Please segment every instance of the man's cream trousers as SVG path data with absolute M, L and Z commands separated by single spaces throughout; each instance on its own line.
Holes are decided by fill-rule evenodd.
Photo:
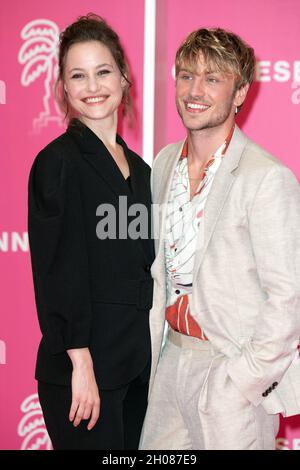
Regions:
M 170 330 L 158 367 L 150 399 L 140 443 L 140 449 L 155 450 L 185 450 L 189 449 L 198 450 L 275 450 L 275 440 L 279 425 L 279 415 L 268 415 L 261 406 L 255 407 L 243 396 L 227 374 L 226 367 L 227 358 L 213 349 L 209 342 L 186 336 Z

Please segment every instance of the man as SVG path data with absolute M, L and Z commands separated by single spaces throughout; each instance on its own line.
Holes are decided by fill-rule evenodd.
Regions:
M 235 115 L 243 104 L 253 78 L 255 62 L 253 50 L 236 35 L 221 29 L 201 29 L 190 34 L 176 53 L 176 100 L 178 112 L 187 130 L 186 141 L 166 146 L 157 156 L 153 170 L 153 202 L 162 208 L 155 223 L 160 235 L 156 249 L 157 256 L 152 268 L 155 288 L 153 309 L 151 315 L 152 349 L 153 356 L 148 409 L 140 444 L 140 449 L 274 449 L 280 414 L 288 416 L 300 413 L 300 366 L 297 348 L 300 335 L 300 194 L 298 182 L 289 169 L 245 136 L 235 124 Z M 168 325 L 167 340 L 160 356 L 165 318 Z

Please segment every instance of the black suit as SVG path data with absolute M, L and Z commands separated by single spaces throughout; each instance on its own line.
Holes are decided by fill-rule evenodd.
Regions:
M 90 129 L 82 125 L 74 125 L 41 151 L 34 161 L 29 178 L 29 205 L 28 228 L 37 310 L 43 337 L 39 348 L 35 378 L 44 383 L 70 387 L 72 368 L 66 349 L 89 347 L 92 356 L 96 378 L 100 390 L 118 389 L 134 380 L 149 366 L 150 356 L 149 313 L 152 301 L 152 283 L 150 268 L 154 255 L 151 238 L 144 239 L 118 238 L 118 218 L 125 213 L 119 214 L 119 196 L 126 196 L 128 206 L 135 203 L 143 203 L 148 209 L 148 233 L 150 233 L 150 169 L 140 157 L 130 150 L 118 135 L 117 140 L 123 148 L 130 170 L 130 187 L 104 145 Z M 99 239 L 96 233 L 97 225 L 101 219 L 96 210 L 102 204 L 109 204 L 116 210 L 116 239 Z

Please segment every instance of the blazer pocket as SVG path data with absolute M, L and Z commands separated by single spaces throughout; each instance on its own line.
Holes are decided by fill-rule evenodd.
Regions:
M 94 282 L 92 285 L 92 302 L 117 304 L 136 305 L 137 308 L 150 310 L 152 306 L 153 292 L 153 282 L 152 278 L 145 278 L 137 280 L 119 279 L 113 279 L 100 282 Z

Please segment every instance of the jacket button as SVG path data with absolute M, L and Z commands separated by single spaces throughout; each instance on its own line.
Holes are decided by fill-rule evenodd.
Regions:
M 262 393 L 263 398 L 264 397 L 267 397 L 268 393 L 266 392 Z
M 176 289 L 175 292 L 178 296 L 180 294 L 180 290 Z
M 272 389 L 274 390 L 278 385 L 278 382 L 274 382 L 272 385 Z
M 146 265 L 144 268 L 145 272 L 150 272 L 151 268 L 151 265 Z

